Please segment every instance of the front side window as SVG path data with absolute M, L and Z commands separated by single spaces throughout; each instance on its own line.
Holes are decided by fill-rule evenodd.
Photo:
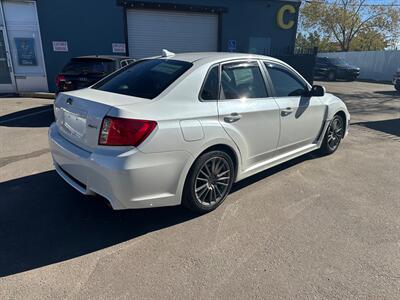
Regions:
M 201 99 L 204 100 L 217 100 L 219 95 L 219 67 L 215 65 L 209 72 L 205 81 L 201 94 Z
M 188 70 L 192 67 L 192 63 L 177 60 L 155 59 L 150 59 L 137 62 L 115 73 L 93 86 L 94 89 L 120 94 L 143 98 L 149 99 L 153 99 L 160 94 Z
M 233 63 L 227 64 L 222 66 L 221 83 L 222 89 L 221 94 L 221 98 L 224 99 L 261 98 L 268 97 L 264 79 L 260 69 L 256 62 L 252 62 L 250 63 L 247 62 L 243 63 Z
M 283 97 L 300 96 L 304 95 L 307 90 L 307 86 L 298 79 L 296 75 L 292 74 L 289 70 L 284 69 L 278 66 L 267 63 L 265 63 L 273 85 L 275 90 L 276 97 Z

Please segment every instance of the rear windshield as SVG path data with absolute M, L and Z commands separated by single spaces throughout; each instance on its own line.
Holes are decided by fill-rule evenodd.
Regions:
M 63 72 L 65 74 L 72 75 L 103 74 L 107 74 L 111 73 L 114 69 L 114 61 L 90 60 L 72 60 L 64 67 Z
M 104 79 L 94 86 L 93 88 L 104 91 L 143 98 L 152 99 L 156 97 L 164 91 L 169 86 L 189 69 L 192 67 L 192 64 L 187 62 L 174 60 L 156 59 L 150 59 L 137 62 L 126 68 Z

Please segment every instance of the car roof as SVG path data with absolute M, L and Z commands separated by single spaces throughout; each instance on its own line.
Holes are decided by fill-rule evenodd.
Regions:
M 329 59 L 327 60 L 334 59 L 338 59 L 336 58 L 343 59 L 340 57 L 333 57 L 321 56 L 317 56 L 318 59 Z
M 132 59 L 132 58 L 127 56 L 111 55 L 88 55 L 86 56 L 80 56 L 72 58 L 72 60 L 77 59 L 95 59 L 112 60 L 117 60 L 128 59 Z
M 198 63 L 202 64 L 209 63 L 214 63 L 232 60 L 243 59 L 267 59 L 273 61 L 279 62 L 279 60 L 272 57 L 262 55 L 254 54 L 239 53 L 217 52 L 190 52 L 188 53 L 183 53 L 175 54 L 161 58 L 167 59 L 171 59 L 189 62 L 192 63 Z

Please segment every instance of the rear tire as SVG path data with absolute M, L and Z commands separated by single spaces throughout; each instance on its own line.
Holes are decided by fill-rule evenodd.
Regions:
M 400 85 L 395 85 L 395 89 L 400 92 Z
M 345 132 L 345 120 L 339 115 L 335 115 L 328 127 L 325 134 L 320 150 L 321 154 L 326 155 L 333 154 L 338 148 L 344 136 Z
M 330 81 L 336 81 L 336 73 L 334 71 L 330 71 L 327 76 L 327 79 Z
M 182 204 L 187 208 L 197 213 L 203 214 L 212 211 L 222 204 L 228 195 L 234 182 L 235 174 L 235 167 L 231 157 L 226 153 L 222 151 L 212 151 L 203 154 L 197 159 L 192 167 L 186 180 L 183 195 Z

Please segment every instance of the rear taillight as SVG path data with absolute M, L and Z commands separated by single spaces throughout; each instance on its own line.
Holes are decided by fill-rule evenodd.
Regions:
M 151 134 L 158 124 L 154 121 L 131 119 L 118 118 L 112 117 L 105 117 L 103 120 L 101 129 L 99 137 L 99 145 L 116 146 L 133 146 L 137 147 Z
M 55 82 L 58 87 L 61 82 L 65 82 L 66 80 L 64 75 L 57 75 L 56 78 Z

